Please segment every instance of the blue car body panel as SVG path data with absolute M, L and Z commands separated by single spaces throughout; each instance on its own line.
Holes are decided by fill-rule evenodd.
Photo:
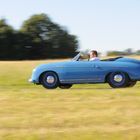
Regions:
M 124 72 L 128 74 L 131 80 L 140 80 L 140 61 L 135 59 L 127 58 L 120 58 L 114 61 L 69 61 L 46 64 L 43 64 L 38 66 L 33 70 L 32 75 L 30 82 L 37 83 L 38 85 L 39 81 L 39 77 L 40 77 L 42 73 L 49 71 L 53 71 L 54 72 L 58 75 L 60 83 L 70 83 L 74 84 L 83 83 L 102 83 L 106 82 L 106 78 L 109 73 L 114 72 Z

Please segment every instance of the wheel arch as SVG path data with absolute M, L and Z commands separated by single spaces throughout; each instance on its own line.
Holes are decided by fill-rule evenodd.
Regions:
M 105 76 L 105 79 L 104 80 L 106 84 L 108 81 L 108 79 L 109 75 L 113 72 L 108 72 Z

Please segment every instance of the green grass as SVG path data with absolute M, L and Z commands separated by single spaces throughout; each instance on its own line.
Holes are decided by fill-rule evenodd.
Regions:
M 110 88 L 107 84 L 97 85 L 99 84 L 91 85 L 74 85 L 71 89 L 67 90 L 58 89 L 54 90 L 47 90 L 40 86 L 30 84 L 27 82 L 30 77 L 32 69 L 38 64 L 47 63 L 47 61 L 25 61 L 21 62 L 0 62 L 0 140 L 126 140 L 140 140 L 140 82 L 133 88 L 118 89 L 114 89 Z

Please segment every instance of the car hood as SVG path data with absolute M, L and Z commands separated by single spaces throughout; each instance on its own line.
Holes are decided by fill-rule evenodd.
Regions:
M 62 66 L 68 63 L 71 62 L 70 59 L 69 61 L 57 62 L 50 63 L 46 64 L 42 64 L 38 65 L 35 69 L 41 69 L 46 68 L 44 69 L 49 68 L 64 67 Z

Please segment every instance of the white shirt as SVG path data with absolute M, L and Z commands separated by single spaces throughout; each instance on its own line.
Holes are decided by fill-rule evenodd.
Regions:
M 95 58 L 91 58 L 90 61 L 99 61 L 101 60 L 97 57 L 93 57 Z

